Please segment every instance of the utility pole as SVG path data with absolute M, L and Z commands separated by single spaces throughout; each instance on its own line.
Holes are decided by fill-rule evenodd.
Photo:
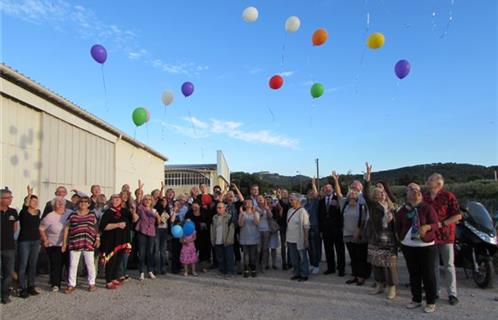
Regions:
M 317 157 L 315 160 L 316 166 L 316 170 L 317 174 L 316 179 L 317 189 L 319 193 L 320 191 L 320 182 L 319 178 L 320 180 L 319 171 L 319 160 Z

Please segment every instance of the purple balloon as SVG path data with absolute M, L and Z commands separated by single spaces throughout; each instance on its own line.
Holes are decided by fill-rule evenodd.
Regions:
M 184 96 L 187 97 L 191 95 L 192 95 L 193 91 L 194 91 L 194 87 L 193 83 L 189 82 L 184 82 L 181 88 L 181 89 Z
M 408 60 L 400 60 L 396 63 L 395 68 L 395 72 L 396 76 L 400 79 L 404 79 L 410 72 L 411 66 Z
M 92 46 L 91 51 L 91 55 L 94 60 L 99 63 L 102 64 L 106 61 L 107 57 L 107 52 L 105 48 L 101 45 L 100 44 L 96 44 Z

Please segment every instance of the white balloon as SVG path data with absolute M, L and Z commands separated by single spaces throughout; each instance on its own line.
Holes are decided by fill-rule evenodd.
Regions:
M 148 109 L 146 108 L 144 108 L 146 112 L 146 122 L 149 122 L 150 118 L 150 113 Z
M 297 32 L 300 27 L 300 23 L 301 25 L 300 19 L 296 16 L 291 16 L 286 20 L 285 25 L 285 30 L 288 32 Z
M 258 19 L 259 13 L 257 9 L 257 8 L 250 6 L 252 7 L 248 7 L 245 9 L 244 10 L 242 14 L 242 17 L 245 22 L 250 23 L 254 22 Z
M 171 91 L 167 90 L 165 91 L 164 91 L 161 98 L 163 103 L 167 106 L 171 104 L 173 102 L 174 98 L 173 93 Z

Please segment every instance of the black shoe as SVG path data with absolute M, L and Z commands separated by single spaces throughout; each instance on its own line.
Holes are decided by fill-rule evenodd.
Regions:
M 29 297 L 29 293 L 27 289 L 23 289 L 20 291 L 20 295 L 19 295 L 21 298 L 25 299 Z
M 278 269 L 275 265 L 271 267 L 274 269 L 272 270 L 278 270 Z
M 266 265 L 265 270 L 269 270 L 270 268 L 271 267 L 267 266 Z
M 344 277 L 345 276 L 345 272 L 343 271 L 339 271 L 338 274 L 339 277 Z
M 365 284 L 365 280 L 364 279 L 362 280 L 358 280 L 356 284 L 357 286 L 361 286 Z
M 303 282 L 308 280 L 308 277 L 301 277 L 297 280 L 300 282 Z
M 327 270 L 322 274 L 327 275 L 334 274 L 335 272 L 335 270 Z
M 243 272 L 244 278 L 248 278 L 249 276 L 249 271 L 245 271 Z
M 294 276 L 289 279 L 294 280 L 298 280 L 302 278 L 299 276 Z
M 450 295 L 449 298 L 449 304 L 451 305 L 455 305 L 459 303 L 459 301 L 457 297 L 455 296 Z
M 1 303 L 3 304 L 7 304 L 11 302 L 11 299 L 8 297 L 4 297 L 6 298 L 1 298 Z
M 288 270 L 287 265 L 284 264 L 282 267 L 282 270 L 285 270 L 283 271 Z
M 251 277 L 255 278 L 257 276 L 257 272 L 256 271 L 252 271 L 251 273 Z
M 352 278 L 354 279 L 350 279 L 345 282 L 347 284 L 351 284 L 356 283 L 358 282 L 357 278 Z

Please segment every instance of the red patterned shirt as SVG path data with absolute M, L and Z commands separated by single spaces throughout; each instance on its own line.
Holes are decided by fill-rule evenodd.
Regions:
M 439 222 L 442 223 L 447 219 L 453 216 L 460 214 L 459 205 L 455 196 L 453 193 L 441 189 L 433 200 L 429 191 L 423 195 L 424 201 L 434 209 L 437 215 Z M 439 229 L 436 233 L 436 244 L 447 244 L 454 243 L 455 239 L 455 224 L 450 224 Z
M 69 216 L 68 221 L 69 228 L 68 243 L 69 250 L 75 250 L 94 251 L 94 245 L 96 240 L 97 234 L 96 227 L 97 219 L 95 214 L 92 210 L 86 215 L 79 215 L 75 212 Z

